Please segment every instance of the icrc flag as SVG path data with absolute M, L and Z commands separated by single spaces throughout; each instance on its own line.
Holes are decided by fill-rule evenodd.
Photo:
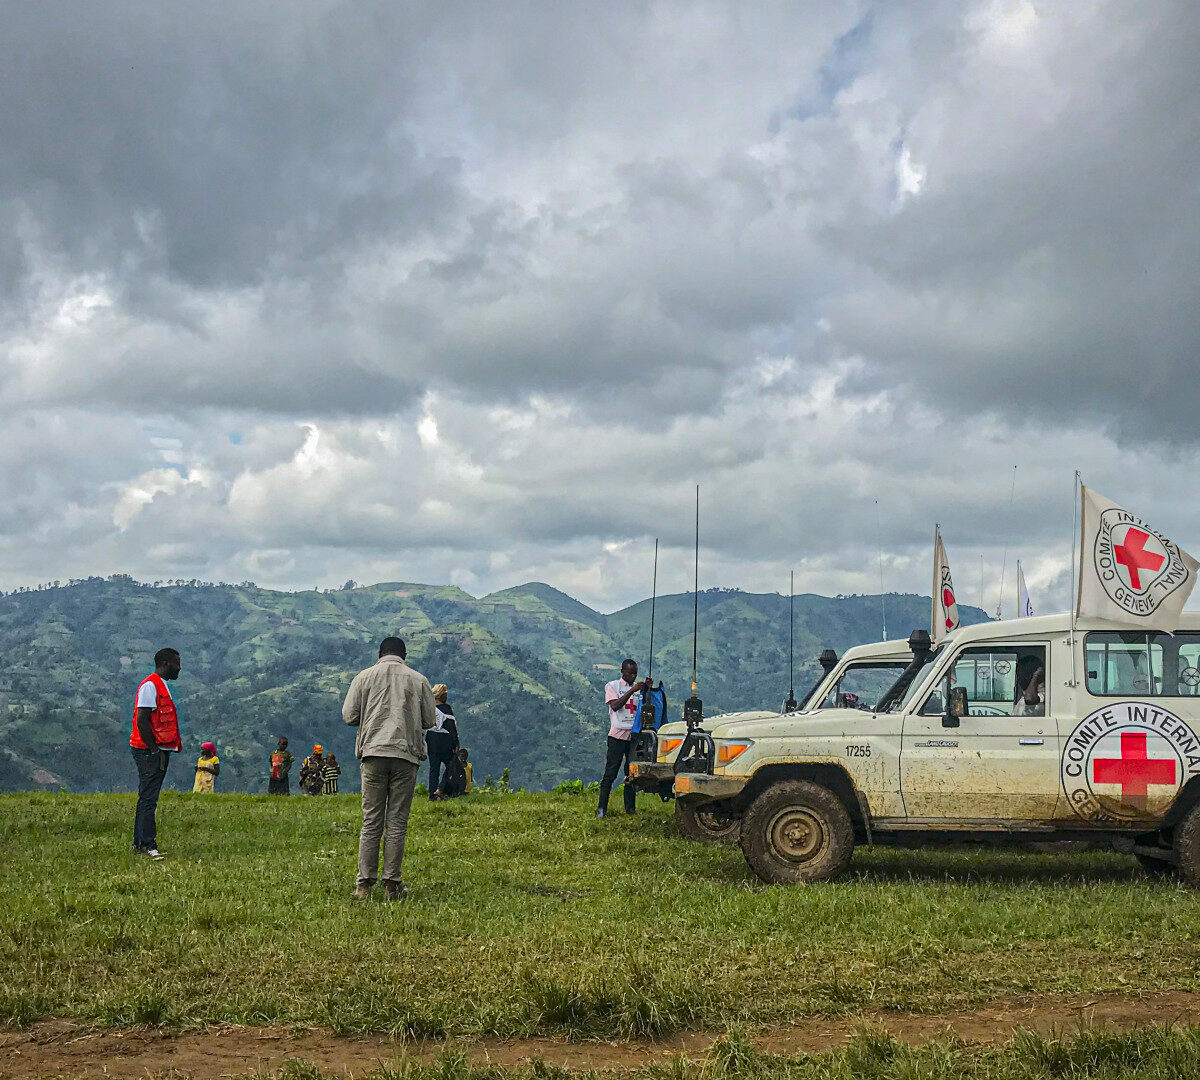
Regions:
M 959 615 L 956 597 L 944 546 L 940 534 L 940 530 L 935 530 L 934 561 L 934 571 L 932 591 L 931 638 L 935 646 L 948 634 L 959 627 Z
M 1018 560 L 1017 567 L 1018 601 L 1018 617 L 1032 617 L 1034 613 L 1020 562 Z
M 1079 590 L 1077 600 L 1077 616 L 1121 623 L 1149 630 L 1176 631 L 1181 611 L 1195 584 L 1200 563 L 1139 518 L 1086 487 L 1081 487 L 1082 505 Z

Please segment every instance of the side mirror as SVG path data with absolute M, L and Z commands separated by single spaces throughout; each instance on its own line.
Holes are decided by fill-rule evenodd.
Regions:
M 943 727 L 955 728 L 960 726 L 960 718 L 968 713 L 968 701 L 966 687 L 951 687 L 949 695 L 949 706 L 943 718 Z

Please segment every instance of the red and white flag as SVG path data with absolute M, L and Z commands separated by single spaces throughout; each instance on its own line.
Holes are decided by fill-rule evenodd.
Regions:
M 1034 613 L 1020 562 L 1018 559 L 1017 566 L 1018 608 L 1018 617 L 1032 617 Z
M 956 596 L 943 542 L 940 535 L 940 529 L 935 529 L 934 560 L 934 571 L 932 591 L 931 638 L 935 646 L 948 634 L 959 627 L 959 614 Z
M 1093 491 L 1081 486 L 1082 506 L 1079 586 L 1076 607 L 1078 618 L 1091 618 L 1136 626 L 1140 628 L 1173 632 L 1178 629 L 1179 616 L 1195 584 L 1200 563 L 1142 520 Z

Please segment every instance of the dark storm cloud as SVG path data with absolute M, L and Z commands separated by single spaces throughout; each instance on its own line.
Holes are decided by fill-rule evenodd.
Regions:
M 858 286 L 829 302 L 842 345 L 874 360 L 885 377 L 916 381 L 955 411 L 973 412 L 983 405 L 1012 415 L 1094 422 L 1115 429 L 1133 445 L 1151 439 L 1194 442 L 1200 394 L 1200 306 L 1193 302 L 1200 277 L 1200 68 L 1193 61 L 1200 39 L 1200 10 L 1194 5 L 1081 5 L 1037 9 L 1040 21 L 1006 39 L 966 42 L 962 78 L 932 80 L 905 133 L 913 155 L 929 169 L 920 193 L 892 216 L 841 222 L 834 234 L 867 271 Z
M 0 160 L 0 191 L 29 214 L 39 239 L 83 269 L 155 273 L 204 289 L 244 285 L 303 268 L 370 237 L 412 236 L 457 207 L 455 162 L 423 159 L 404 126 L 415 63 L 404 16 L 372 5 L 297 4 L 284 9 L 262 3 L 165 5 L 118 0 L 110 4 L 8 4 L 0 38 L 0 68 L 6 107 L 0 115 L 0 133 L 7 151 Z
M 0 10 L 0 415 L 12 436 L 0 450 L 8 512 L 0 538 L 4 583 L 122 569 L 146 576 L 252 577 L 277 586 L 419 576 L 481 589 L 539 576 L 613 606 L 644 590 L 636 552 L 654 534 L 686 565 L 692 484 L 703 482 L 709 581 L 771 589 L 794 564 L 803 587 L 828 592 L 876 589 L 880 543 L 889 587 L 926 588 L 928 533 L 938 519 L 966 579 L 1020 547 L 1033 588 L 1063 596 L 1072 469 L 1184 541 L 1200 527 L 1186 496 L 1196 462 L 1199 70 L 1194 5 L 980 0 L 970 3 L 296 4 L 35 4 L 18 0 Z

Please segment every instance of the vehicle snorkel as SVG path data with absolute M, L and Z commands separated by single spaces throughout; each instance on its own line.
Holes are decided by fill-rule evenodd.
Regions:
M 935 654 L 929 632 L 922 629 L 914 629 L 908 639 L 908 645 L 912 654 L 912 660 L 889 690 L 881 697 L 876 706 L 875 713 L 889 713 L 905 700 L 906 696 L 922 669 L 928 664 Z
M 701 729 L 704 718 L 703 703 L 697 693 L 698 587 L 699 525 L 699 485 L 696 487 L 696 513 L 694 579 L 693 659 L 691 686 L 691 696 L 685 700 L 683 707 L 683 718 L 686 728 L 686 734 L 674 765 L 674 774 L 692 772 L 710 772 L 715 758 L 715 745 L 710 735 Z

